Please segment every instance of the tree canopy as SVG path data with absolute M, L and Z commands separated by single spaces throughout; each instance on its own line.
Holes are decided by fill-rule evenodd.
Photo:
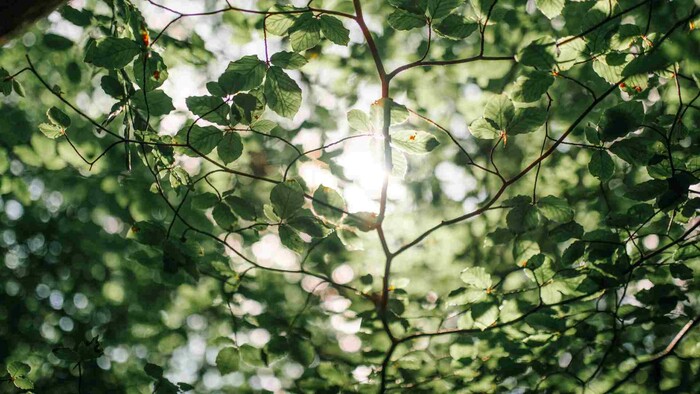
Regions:
M 111 393 L 274 393 L 691 392 L 700 385 L 700 246 L 700 133 L 700 34 L 698 1 L 612 0 L 349 0 L 257 1 L 85 0 L 68 3 L 0 47 L 0 244 L 4 265 L 0 273 L 0 392 Z

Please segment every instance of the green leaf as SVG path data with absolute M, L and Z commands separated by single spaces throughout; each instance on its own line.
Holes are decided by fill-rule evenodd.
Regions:
M 315 353 L 313 345 L 306 340 L 290 340 L 289 344 L 290 354 L 291 358 L 301 364 L 302 366 L 307 367 L 311 365 L 315 359 Z
M 627 228 L 641 224 L 645 220 L 653 215 L 654 211 L 652 206 L 648 204 L 637 204 L 628 209 L 626 212 L 610 212 L 606 218 L 605 223 L 611 227 L 620 228 Z
M 246 200 L 240 197 L 236 196 L 227 196 L 225 199 L 226 203 L 230 206 L 234 213 L 240 217 L 245 220 L 252 221 L 257 220 L 257 215 L 256 211 L 255 206 Z
M 552 19 L 557 16 L 561 14 L 565 4 L 565 0 L 536 0 L 536 6 L 547 18 Z
M 31 367 L 27 364 L 20 362 L 15 361 L 8 364 L 6 368 L 15 387 L 25 390 L 33 389 L 34 387 L 33 382 L 26 377 L 31 371 Z
M 90 25 L 91 21 L 92 14 L 88 9 L 78 10 L 68 5 L 67 5 L 60 9 L 60 13 L 62 17 L 71 23 L 77 26 L 84 27 Z
M 547 115 L 546 111 L 544 109 L 537 107 L 527 107 L 525 108 L 518 108 L 515 113 L 515 115 L 506 130 L 510 135 L 514 135 L 530 133 L 535 131 L 541 127 L 545 123 Z
M 31 371 L 31 367 L 27 364 L 20 362 L 11 362 L 7 364 L 7 371 L 13 379 L 14 378 L 22 376 L 26 376 Z
M 459 40 L 463 39 L 467 37 L 477 30 L 478 24 L 471 22 L 459 15 L 451 14 L 433 26 L 434 31 L 439 35 L 448 39 Z
M 474 320 L 476 326 L 482 330 L 486 329 L 497 321 L 500 313 L 498 307 L 498 303 L 494 297 L 489 297 L 488 301 L 476 303 L 471 308 L 471 315 Z
M 568 203 L 565 199 L 549 195 L 538 200 L 537 205 L 540 213 L 548 219 L 555 222 L 564 223 L 569 222 L 573 220 L 574 214 L 573 210 L 569 207 Z
M 239 350 L 241 357 L 242 361 L 249 365 L 254 366 L 261 367 L 265 365 L 261 357 L 261 350 L 254 347 L 248 344 L 240 346 Z
M 99 338 L 96 336 L 89 341 L 85 340 L 79 342 L 76 348 L 76 352 L 78 353 L 80 360 L 85 361 L 93 360 L 103 355 L 103 350 L 99 341 Z
M 52 50 L 61 51 L 69 49 L 74 45 L 73 41 L 63 36 L 57 35 L 52 33 L 44 34 L 42 40 L 44 45 Z
M 294 23 L 290 30 L 290 41 L 292 48 L 295 52 L 298 52 L 312 48 L 319 44 L 321 38 L 320 34 L 321 24 L 311 13 L 304 13 Z
M 612 36 L 610 40 L 610 44 L 611 48 L 620 51 L 624 51 L 631 47 L 638 40 L 643 33 L 639 26 L 635 24 L 630 23 L 626 23 L 619 26 L 619 28 L 616 33 Z M 661 55 L 661 53 L 657 53 L 656 55 Z
M 127 239 L 134 239 L 141 244 L 153 246 L 160 246 L 164 241 L 166 233 L 163 227 L 158 224 L 146 221 L 141 221 L 136 223 L 132 226 L 127 234 Z
M 649 180 L 638 184 L 637 184 L 629 188 L 628 192 L 626 193 L 626 197 L 636 201 L 649 201 L 659 196 L 668 190 L 668 184 L 666 181 L 658 180 Z
M 202 154 L 209 154 L 219 143 L 223 138 L 223 132 L 214 126 L 203 126 L 193 125 L 189 133 L 189 143 L 191 146 Z M 182 142 L 186 142 L 186 135 L 181 136 Z M 187 127 L 181 131 L 187 133 Z
M 381 98 L 370 105 L 370 120 L 373 126 L 373 131 L 380 131 L 383 129 L 384 119 L 384 108 L 385 102 L 390 106 L 390 110 L 389 114 L 390 118 L 390 126 L 398 125 L 404 122 L 408 119 L 409 115 L 408 109 L 404 106 L 395 102 L 391 98 L 387 99 Z
M 376 228 L 377 224 L 377 214 L 370 212 L 355 212 L 348 215 L 344 220 L 344 224 L 354 227 L 361 231 L 366 232 L 370 231 Z
M 629 101 L 607 109 L 604 113 L 599 126 L 601 134 L 602 141 L 609 142 L 626 135 L 635 130 L 643 123 L 644 115 L 643 106 L 641 102 L 635 101 Z
M 430 152 L 438 146 L 439 142 L 432 134 L 422 131 L 400 130 L 402 131 L 396 131 L 391 133 L 391 142 L 393 146 L 409 154 L 425 154 Z
M 351 109 L 347 114 L 347 119 L 350 127 L 358 131 L 367 132 L 372 131 L 373 127 L 369 116 L 366 112 L 356 109 Z
M 106 37 L 96 40 L 92 46 L 86 51 L 85 61 L 99 67 L 103 67 L 109 69 L 119 69 L 123 68 L 127 65 L 141 52 L 141 48 L 135 41 L 125 38 Z
M 516 89 L 513 93 L 512 97 L 517 102 L 524 102 L 526 103 L 538 101 L 544 93 L 545 94 L 554 81 L 554 77 L 551 73 L 540 71 L 533 71 L 523 76 L 519 77 L 516 83 Z
M 321 15 L 319 19 L 321 31 L 325 37 L 334 43 L 339 45 L 346 46 L 349 42 L 349 35 L 350 31 L 343 25 L 342 21 L 335 17 L 327 15 Z
M 315 217 L 311 216 L 296 216 L 288 220 L 288 224 L 293 228 L 298 231 L 305 233 L 312 237 L 316 238 L 320 238 L 324 237 L 330 233 L 330 230 L 324 226 L 323 222 L 319 219 Z
M 24 390 L 29 390 L 34 389 L 34 385 L 32 381 L 26 378 L 24 378 L 18 377 L 13 380 L 13 384 L 18 388 Z
M 483 267 L 470 267 L 463 270 L 460 275 L 461 280 L 468 285 L 476 288 L 485 290 L 490 288 L 493 283 L 491 277 Z
M 604 58 L 606 63 L 612 66 L 623 66 L 631 61 L 634 57 L 627 53 L 615 51 L 610 51 Z M 635 33 L 633 37 L 637 39 L 641 32 L 637 26 L 634 26 Z M 619 30 L 622 31 L 624 27 L 630 25 L 622 25 Z M 617 76 L 618 80 L 621 75 L 618 73 Z
M 672 277 L 683 280 L 689 280 L 693 279 L 693 270 L 686 265 L 682 264 L 671 264 L 669 267 Z
M 505 131 L 513 118 L 515 114 L 515 109 L 511 100 L 504 94 L 499 95 L 494 95 L 486 104 L 484 108 L 484 118 L 491 120 L 498 129 Z
M 176 241 L 168 238 L 163 246 L 163 255 L 162 257 L 163 271 L 168 275 L 176 274 L 181 269 L 195 281 L 199 281 L 200 275 L 197 266 L 197 260 L 203 256 L 203 249 L 197 244 L 192 242 L 182 241 Z
M 195 115 L 207 121 L 223 126 L 229 125 L 228 116 L 230 109 L 229 107 L 221 98 L 213 96 L 195 96 L 186 98 L 186 104 L 189 110 Z
M 676 250 L 673 255 L 673 259 L 677 261 L 683 261 L 695 259 L 700 257 L 700 250 L 696 249 L 694 244 L 691 244 L 684 247 L 681 247 Z
M 487 240 L 485 240 L 485 245 L 491 246 L 494 245 L 506 244 L 508 242 L 513 239 L 513 233 L 507 229 L 503 228 L 498 228 L 492 232 L 487 234 Z
M 234 161 L 240 157 L 243 151 L 243 146 L 240 135 L 238 133 L 231 131 L 223 133 L 223 137 L 217 145 L 217 150 L 218 154 L 222 161 L 226 164 L 230 163 Z
M 388 2 L 391 6 L 416 14 L 425 14 L 427 11 L 427 0 L 388 0 Z
M 101 78 L 100 86 L 101 86 L 103 91 L 110 96 L 117 99 L 120 99 L 125 96 L 124 88 L 119 80 L 113 76 L 107 75 Z
M 592 63 L 593 71 L 610 84 L 616 84 L 622 79 L 622 71 L 625 65 L 614 64 L 621 60 L 624 62 L 626 61 L 624 55 L 620 58 L 609 55 L 606 57 L 600 57 L 595 59 Z
M 210 192 L 206 192 L 204 193 L 198 194 L 191 198 L 192 207 L 198 209 L 207 209 L 212 207 L 219 201 L 219 197 L 215 194 Z
M 532 198 L 530 196 L 520 194 L 522 195 L 517 195 L 513 197 L 506 199 L 503 203 L 504 206 L 513 206 L 529 204 L 532 202 Z
M 216 358 L 216 366 L 222 376 L 239 370 L 240 358 L 239 352 L 236 348 L 232 347 L 226 347 L 220 350 Z
M 653 143 L 654 142 L 642 137 L 637 137 L 635 138 L 628 138 L 617 141 L 611 145 L 609 150 L 614 154 L 623 160 L 633 165 L 646 165 L 653 156 L 654 153 L 650 149 Z
M 522 233 L 534 229 L 539 225 L 540 219 L 538 210 L 533 206 L 529 204 L 522 205 L 517 205 L 508 212 L 506 219 L 508 227 L 510 230 L 516 233 Z
M 253 130 L 264 133 L 269 133 L 277 127 L 277 123 L 264 119 L 260 119 L 249 126 Z
M 225 97 L 228 95 L 221 87 L 218 82 L 219 81 L 210 81 L 205 84 L 207 85 L 206 86 L 207 90 L 211 95 L 219 97 Z
M 615 168 L 614 162 L 608 153 L 604 150 L 596 150 L 592 152 L 591 159 L 588 165 L 589 172 L 601 181 L 604 182 L 612 178 Z
M 302 96 L 302 92 L 297 83 L 286 74 L 282 68 L 275 66 L 271 66 L 267 71 L 264 88 L 265 96 L 268 106 L 276 113 L 284 117 L 293 118 L 298 111 L 301 105 Z
M 583 236 L 583 240 L 588 241 L 587 246 L 588 258 L 592 261 L 609 258 L 615 251 L 618 247 L 617 243 L 619 242 L 619 235 L 606 228 L 602 228 L 587 233 Z
M 266 105 L 262 102 L 262 98 L 252 94 L 244 93 L 239 93 L 233 97 L 231 108 L 230 125 L 234 126 L 239 123 L 250 124 L 258 120 L 264 111 Z
M 231 229 L 232 225 L 238 221 L 228 205 L 222 202 L 218 202 L 213 208 L 212 215 L 217 224 L 223 229 Z
M 464 3 L 464 0 L 428 0 L 427 7 L 428 15 L 433 19 L 439 19 L 447 16 L 451 13 L 458 7 Z
M 338 237 L 346 248 L 351 251 L 363 250 L 363 242 L 355 232 L 345 228 L 338 228 L 337 233 Z
M 516 59 L 521 64 L 543 70 L 551 70 L 556 63 L 556 59 L 554 55 L 553 45 L 549 45 L 555 41 L 549 37 L 543 37 L 536 40 L 526 46 L 517 54 Z
M 177 273 L 180 267 L 180 264 L 184 261 L 183 255 L 180 251 L 177 246 L 174 242 L 167 239 L 163 247 L 162 261 L 163 271 L 169 275 Z
M 265 27 L 268 32 L 274 35 L 281 36 L 286 35 L 288 31 L 294 24 L 297 17 L 296 14 L 284 13 L 279 13 L 277 14 L 273 14 L 266 17 Z M 274 11 L 288 11 L 294 8 L 292 7 L 281 7 L 278 9 L 271 9 Z
M 575 222 L 571 221 L 571 222 L 560 225 L 552 229 L 549 235 L 553 241 L 558 242 L 563 242 L 573 238 L 580 238 L 583 234 L 583 227 L 579 224 Z
M 644 55 L 636 57 L 625 66 L 621 75 L 624 77 L 629 77 L 637 75 L 642 75 L 646 76 L 646 74 L 666 69 L 672 62 L 666 57 L 662 51 L 657 51 L 650 55 Z
M 425 26 L 428 23 L 424 15 L 415 14 L 401 9 L 396 9 L 393 13 L 388 16 L 387 21 L 390 26 L 397 30 L 410 30 L 416 28 Z
M 449 346 L 449 353 L 452 358 L 457 361 L 464 359 L 472 359 L 477 355 L 476 350 L 474 346 L 456 343 Z M 460 319 L 462 323 L 458 323 L 459 328 L 463 328 L 467 329 L 473 327 L 473 321 L 469 313 L 463 315 L 463 319 Z
M 584 133 L 587 141 L 595 145 L 599 145 L 602 143 L 601 142 L 597 128 L 590 126 L 586 126 L 584 129 Z
M 47 116 L 52 124 L 60 127 L 63 129 L 67 129 L 71 124 L 71 120 L 69 116 L 62 111 L 56 107 L 51 107 L 47 112 Z
M 145 113 L 150 113 L 151 116 L 161 116 L 169 114 L 174 108 L 171 98 L 165 94 L 162 90 L 154 90 L 146 93 L 147 99 L 147 103 L 142 90 L 137 90 L 134 94 L 131 99 L 132 104 L 137 108 L 141 110 Z
M 72 349 L 65 347 L 60 347 L 52 349 L 52 353 L 59 359 L 65 361 L 69 363 L 75 363 L 80 361 L 80 357 L 77 352 Z
M 304 194 L 302 189 L 298 182 L 294 180 L 289 180 L 278 184 L 271 190 L 270 199 L 273 206 L 275 214 L 282 219 L 285 219 L 290 217 L 304 205 Z
M 274 212 L 274 207 L 270 204 L 264 204 L 263 208 L 263 212 L 265 216 L 269 221 L 274 222 L 276 223 L 281 221 L 280 217 Z
M 169 180 L 172 188 L 175 189 L 183 185 L 189 185 L 190 181 L 189 174 L 180 166 L 176 166 L 170 171 L 169 176 Z
M 159 380 L 163 377 L 164 369 L 156 364 L 148 363 L 144 366 L 144 370 L 146 374 L 154 379 Z
M 65 134 L 65 130 L 59 126 L 52 124 L 42 123 L 38 125 L 39 130 L 47 137 L 53 139 L 59 138 Z
M 313 195 L 314 199 L 312 203 L 314 210 L 318 215 L 322 216 L 328 220 L 336 223 L 340 221 L 343 215 L 342 211 L 346 210 L 345 202 L 341 195 L 331 188 L 321 185 L 316 190 Z M 335 209 L 330 207 L 335 207 Z
M 282 245 L 295 252 L 301 254 L 305 252 L 306 248 L 306 244 L 301 238 L 297 232 L 289 225 L 284 224 L 279 227 L 279 235 Z
M 538 330 L 553 331 L 560 331 L 566 327 L 565 321 L 559 318 L 553 313 L 547 310 L 543 310 L 526 316 L 525 321 L 529 325 L 533 328 Z
M 219 77 L 218 82 L 219 86 L 225 93 L 230 94 L 242 91 L 250 90 L 261 85 L 265 76 L 266 70 L 266 64 L 254 55 L 249 55 L 230 63 L 224 73 Z
M 472 122 L 469 127 L 469 132 L 475 137 L 481 139 L 494 139 L 499 138 L 500 132 L 494 122 L 486 119 L 482 117 Z
M 144 89 L 144 76 L 145 78 L 146 84 L 145 91 L 151 91 L 161 86 L 168 77 L 168 70 L 160 54 L 153 51 L 148 53 L 144 71 L 144 54 L 140 55 L 133 63 L 133 72 L 136 83 L 142 89 Z
M 0 67 L 0 91 L 4 94 L 2 95 L 8 96 L 10 95 L 13 89 L 12 82 L 9 78 L 10 74 L 5 69 Z
M 543 265 L 545 261 L 546 256 L 540 253 L 541 254 L 536 254 L 532 256 L 528 259 L 524 265 L 526 267 L 532 270 L 536 269 Z
M 286 69 L 299 69 L 308 63 L 307 59 L 303 56 L 297 53 L 293 52 L 286 52 L 284 51 L 273 54 L 270 58 L 270 62 L 274 65 Z
M 17 79 L 13 79 L 12 82 L 12 86 L 15 93 L 21 97 L 25 97 L 26 94 L 23 86 Z

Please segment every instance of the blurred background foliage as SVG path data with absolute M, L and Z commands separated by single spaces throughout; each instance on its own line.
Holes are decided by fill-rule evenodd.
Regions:
M 387 289 L 382 283 L 387 258 L 375 231 L 361 232 L 347 220 L 338 224 L 307 199 L 308 216 L 323 221 L 321 238 L 307 232 L 298 240 L 273 221 L 270 192 L 283 177 L 296 179 L 309 196 L 322 184 L 340 192 L 349 212 L 379 212 L 383 174 L 380 130 L 304 156 L 298 154 L 356 135 L 345 115 L 352 108 L 367 112 L 383 93 L 370 50 L 356 21 L 338 17 L 349 31 L 347 47 L 326 39 L 300 52 L 309 64 L 288 72 L 302 89 L 302 104 L 296 116 L 284 118 L 267 109 L 261 117 L 275 122 L 263 132 L 246 123 L 228 125 L 241 137 L 243 154 L 228 162 L 219 147 L 211 162 L 170 144 L 181 143 L 191 123 L 207 113 L 193 113 L 188 96 L 214 96 L 229 63 L 248 55 L 266 56 L 292 50 L 288 35 L 263 34 L 263 15 L 232 10 L 200 16 L 189 15 L 227 8 L 224 1 L 182 1 L 74 0 L 0 48 L 0 67 L 7 71 L 0 108 L 0 243 L 4 262 L 0 276 L 0 363 L 30 365 L 28 380 L 36 393 L 263 392 L 530 392 L 606 392 L 691 392 L 698 384 L 698 276 L 700 262 L 697 244 L 698 122 L 698 3 L 693 1 L 445 1 L 450 20 L 464 29 L 466 37 L 446 37 L 443 19 L 419 15 L 431 1 L 362 1 L 365 20 L 388 72 L 422 58 L 459 64 L 411 67 L 392 78 L 388 95 L 411 113 L 403 127 L 428 133 L 440 144 L 427 154 L 405 155 L 405 176 L 390 176 L 386 218 L 382 226 L 391 251 L 412 246 L 394 257 Z M 539 107 L 536 132 L 477 139 L 474 124 L 495 96 L 504 93 L 524 107 Z M 125 67 L 109 70 L 86 57 L 97 38 L 124 37 L 142 46 Z M 143 85 L 143 28 L 155 43 L 147 50 L 164 62 L 151 77 L 173 103 L 144 105 L 130 89 Z M 70 116 L 69 137 L 47 138 L 38 128 L 54 105 Z M 356 15 L 352 0 L 291 1 L 292 5 Z M 441 222 L 478 210 L 487 203 L 489 210 L 433 233 L 414 246 L 414 239 Z M 227 5 L 260 11 L 283 6 L 277 1 L 236 1 Z M 119 144 L 91 120 L 121 135 L 164 145 Z M 534 170 L 518 175 L 563 135 L 567 138 Z M 0 392 L 18 392 L 17 381 L 9 368 Z M 578 35 L 569 45 L 537 46 Z M 232 169 L 253 177 L 217 170 L 222 159 Z M 480 55 L 514 59 L 458 61 Z M 421 335 L 463 329 L 459 335 Z M 416 28 L 406 28 L 399 17 L 414 21 Z M 387 307 L 381 307 L 382 290 L 389 293 Z M 501 191 L 502 179 L 518 179 Z M 150 169 L 161 164 L 156 183 Z M 195 229 L 174 218 L 173 209 Z M 635 141 L 612 148 L 621 138 Z

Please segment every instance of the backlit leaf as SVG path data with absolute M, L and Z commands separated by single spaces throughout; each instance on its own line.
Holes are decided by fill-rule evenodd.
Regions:
M 267 105 L 274 111 L 282 116 L 292 118 L 296 114 L 300 107 L 302 98 L 301 90 L 295 81 L 288 76 L 282 69 L 276 66 L 271 66 L 266 73 L 265 86 L 265 97 L 267 100 Z
M 298 18 L 290 29 L 290 40 L 292 48 L 294 51 L 298 52 L 312 48 L 319 44 L 321 37 L 320 33 L 321 29 L 321 24 L 319 20 L 314 17 L 309 13 L 305 13 Z M 337 34 L 337 31 L 332 32 Z M 337 36 L 333 38 L 338 38 Z
M 85 61 L 99 67 L 111 69 L 119 69 L 123 68 L 127 65 L 141 52 L 141 48 L 135 41 L 125 38 L 106 37 L 96 40 L 88 50 L 85 56 Z
M 425 16 L 417 14 L 412 13 L 401 9 L 397 9 L 391 14 L 389 16 L 387 20 L 390 26 L 397 30 L 409 30 L 420 27 L 425 26 L 427 22 Z
M 594 150 L 591 155 L 591 159 L 589 163 L 588 168 L 591 174 L 600 180 L 604 182 L 609 180 L 613 175 L 615 168 L 614 162 L 610 156 L 606 151 L 602 150 Z
M 334 43 L 340 45 L 344 46 L 348 44 L 349 40 L 349 31 L 338 18 L 332 16 L 326 15 L 321 15 L 319 19 L 320 23 L 320 29 L 324 36 Z
M 391 133 L 392 145 L 405 152 L 411 154 L 425 154 L 430 152 L 436 148 L 439 144 L 439 142 L 432 134 L 419 130 L 403 130 L 401 131 L 396 131 Z
M 280 218 L 285 219 L 291 216 L 303 206 L 304 202 L 304 195 L 301 187 L 294 179 L 277 184 L 271 191 L 270 198 L 275 212 Z
M 342 218 L 344 209 L 346 209 L 345 202 L 341 195 L 333 189 L 322 185 L 314 192 L 313 208 L 316 213 L 331 221 L 338 222 Z

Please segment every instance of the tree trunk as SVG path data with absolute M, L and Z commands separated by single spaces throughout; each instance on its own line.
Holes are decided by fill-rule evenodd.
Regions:
M 11 35 L 51 12 L 59 5 L 65 2 L 65 0 L 0 0 L 0 44 L 5 42 L 12 38 Z

